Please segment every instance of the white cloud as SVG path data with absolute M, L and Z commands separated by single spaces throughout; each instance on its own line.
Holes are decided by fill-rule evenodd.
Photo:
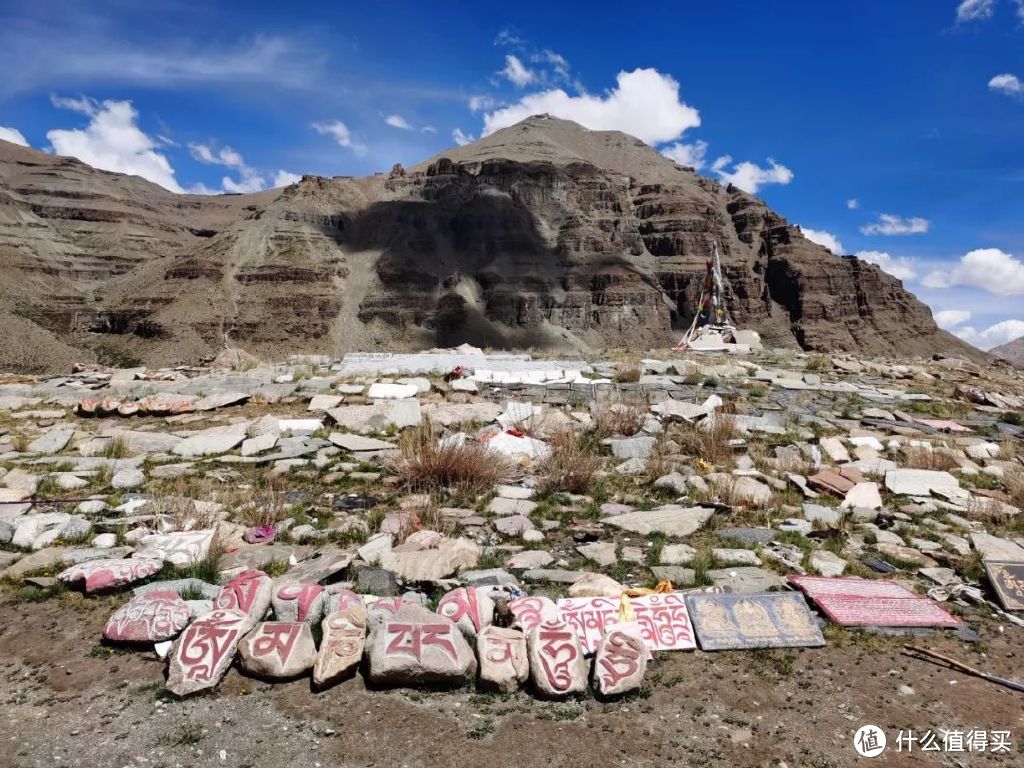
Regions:
M 101 103 L 84 97 L 80 99 L 53 99 L 55 106 L 71 109 L 89 116 L 89 124 L 83 129 L 56 129 L 46 132 L 52 149 L 56 154 L 73 156 L 94 167 L 104 170 L 141 176 L 174 192 L 182 191 L 174 176 L 174 170 L 165 156 L 155 151 L 159 144 L 142 131 L 137 124 L 138 114 L 130 101 L 105 100 Z
M 953 333 L 965 341 L 984 350 L 988 350 L 1024 336 L 1024 321 L 1016 319 L 1009 319 L 995 324 L 980 331 L 971 326 L 964 326 L 956 329 Z
M 957 22 L 968 22 L 984 20 L 991 18 L 994 12 L 995 0 L 962 0 L 957 9 Z
M 407 130 L 413 130 L 413 127 L 409 124 L 405 118 L 397 114 L 387 115 L 385 119 L 385 123 L 390 126 L 398 129 Z
M 511 30 L 506 28 L 500 31 L 496 37 L 493 43 L 496 46 L 502 45 L 509 46 L 516 46 L 521 45 L 524 41 L 519 37 L 514 34 Z
M 278 170 L 274 178 L 273 187 L 282 187 L 291 185 L 301 181 L 302 176 L 298 174 L 293 173 L 283 170 Z
M 931 222 L 925 218 L 915 217 L 906 218 L 896 215 L 881 213 L 877 222 L 862 226 L 859 230 L 866 235 L 876 235 L 895 236 L 925 233 L 929 231 Z
M 572 97 L 562 89 L 552 89 L 526 95 L 517 103 L 484 114 L 484 135 L 515 124 L 530 116 L 545 113 L 561 118 L 575 121 L 592 130 L 619 130 L 635 136 L 652 145 L 678 140 L 685 130 L 700 125 L 699 112 L 679 99 L 679 84 L 676 80 L 652 68 L 618 73 L 616 86 L 602 96 L 583 93 Z
M 773 158 L 768 158 L 768 167 L 762 167 L 750 161 L 745 161 L 735 164 L 731 172 L 726 169 L 734 161 L 730 155 L 725 155 L 716 159 L 711 168 L 719 177 L 723 183 L 731 184 L 749 193 L 754 194 L 758 191 L 760 187 L 769 184 L 778 184 L 785 185 L 790 183 L 794 177 L 793 172 L 787 167 L 778 163 Z
M 437 134 L 437 128 L 432 125 L 424 125 L 420 130 L 424 133 L 433 134 Z
M 860 208 L 860 204 L 859 200 L 855 198 L 851 198 L 846 201 L 846 207 L 851 210 L 855 210 Z
M 681 166 L 692 167 L 698 170 L 705 166 L 708 147 L 708 142 L 699 140 L 690 144 L 677 142 L 662 148 L 661 153 Z
M 530 69 L 523 64 L 517 56 L 513 55 L 506 55 L 505 59 L 506 65 L 499 73 L 517 87 L 522 88 L 535 80 L 535 74 Z
M 545 49 L 531 56 L 531 62 L 545 64 L 550 66 L 553 72 L 552 79 L 566 81 L 570 80 L 570 67 L 568 62 L 563 56 L 552 50 Z
M 1005 73 L 992 77 L 988 84 L 989 89 L 1012 97 L 1020 98 L 1024 98 L 1024 83 L 1015 74 Z M 1020 7 L 1024 8 L 1024 4 Z
M 12 127 L 8 127 L 0 126 L 0 140 L 10 142 L 18 145 L 27 147 L 30 146 L 22 133 L 18 130 Z
M 1015 0 L 1017 7 L 1017 15 L 1020 20 L 1024 23 L 1024 0 Z
M 364 155 L 367 150 L 366 146 L 360 143 L 354 138 L 346 124 L 340 120 L 334 120 L 327 122 L 315 122 L 310 125 L 316 132 L 322 135 L 328 135 L 333 137 L 340 147 L 349 149 L 358 155 Z
M 973 312 L 966 310 L 944 310 L 935 312 L 933 316 L 937 325 L 942 328 L 947 330 L 960 325 L 970 320 Z
M 802 227 L 800 228 L 807 239 L 826 248 L 836 255 L 843 255 L 845 251 L 837 236 L 829 232 Z
M 219 165 L 238 171 L 239 176 L 237 180 L 227 176 L 222 178 L 222 188 L 224 192 L 241 193 L 257 192 L 267 187 L 265 180 L 257 171 L 246 164 L 241 154 L 227 145 L 215 151 L 209 145 L 198 143 L 190 143 L 188 147 L 194 159 L 204 164 Z M 208 194 L 209 190 L 203 185 L 198 185 L 190 190 L 198 194 Z
M 463 146 L 474 141 L 476 139 L 470 134 L 465 133 L 459 128 L 455 128 L 452 133 L 453 138 L 458 146 Z
M 476 112 L 490 110 L 495 106 L 495 102 L 492 97 L 484 95 L 476 95 L 469 98 L 468 107 L 472 112 Z
M 860 260 L 877 265 L 885 272 L 900 280 L 906 281 L 915 278 L 917 273 L 912 259 L 908 257 L 893 257 L 886 252 L 874 251 L 860 251 L 853 254 Z
M 922 283 L 928 288 L 945 288 L 958 285 L 969 286 L 985 290 L 993 294 L 1005 296 L 1024 295 L 1024 263 L 1012 255 L 995 248 L 973 250 L 964 255 L 957 266 L 950 271 L 936 270 L 927 275 Z

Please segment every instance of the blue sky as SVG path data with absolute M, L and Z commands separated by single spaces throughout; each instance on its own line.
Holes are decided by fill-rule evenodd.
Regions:
M 0 2 L 0 137 L 81 158 L 103 168 L 138 173 L 178 191 L 247 191 L 290 181 L 298 173 L 361 175 L 413 162 L 542 108 L 597 127 L 626 129 L 707 174 L 748 188 L 819 241 L 879 263 L 932 306 L 940 323 L 985 348 L 1024 333 L 1024 0 L 871 0 L 818 2 L 650 2 L 629 12 L 617 3 L 532 3 L 406 2 L 334 3 L 69 2 Z

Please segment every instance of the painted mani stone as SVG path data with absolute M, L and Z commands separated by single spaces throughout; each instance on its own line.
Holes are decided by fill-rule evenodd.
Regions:
M 366 615 L 364 609 L 360 614 L 360 608 L 351 605 L 325 617 L 321 623 L 322 639 L 313 670 L 313 683 L 318 686 L 327 686 L 347 676 L 354 671 L 361 661 L 364 652 L 366 629 Z
M 279 621 L 294 621 L 312 623 L 319 621 L 322 617 L 327 595 L 323 587 L 317 584 L 290 582 L 276 584 L 273 590 L 272 603 L 275 618 Z
M 695 636 L 684 595 L 679 593 L 647 595 L 630 599 L 630 603 L 649 650 L 692 650 L 696 648 Z M 594 652 L 600 639 L 611 626 L 619 623 L 620 598 L 603 597 L 563 598 L 557 603 L 563 617 L 576 631 L 585 652 L 589 654 Z
M 550 598 L 539 596 L 533 597 L 524 597 L 508 601 L 507 605 L 515 620 L 514 624 L 527 633 L 544 621 L 560 619 L 561 615 L 557 606 Z
M 249 570 L 240 574 L 224 585 L 214 599 L 214 609 L 234 610 L 246 616 L 248 623 L 244 631 L 248 631 L 257 623 L 263 619 L 271 603 L 273 585 L 271 578 L 261 571 Z
M 105 626 L 103 634 L 106 639 L 117 642 L 137 643 L 166 641 L 175 637 L 186 627 L 191 619 L 191 612 L 187 604 L 177 593 L 168 591 L 151 591 L 135 597 L 115 611 Z
M 291 679 L 307 673 L 315 662 L 317 652 L 309 623 L 302 622 L 281 621 L 270 621 L 257 624 L 239 643 L 240 667 L 248 674 L 267 679 Z
M 420 606 L 407 605 L 373 629 L 367 642 L 369 665 L 369 680 L 372 684 L 385 686 L 460 685 L 475 674 L 477 666 L 475 655 L 460 631 L 453 622 Z
M 477 634 L 477 650 L 480 667 L 480 682 L 483 687 L 507 693 L 517 690 L 529 677 L 529 665 L 525 635 L 519 630 L 488 625 Z
M 600 694 L 606 696 L 616 696 L 639 689 L 642 683 L 650 655 L 641 626 L 635 622 L 625 622 L 610 627 L 598 644 L 595 657 L 592 678 L 593 687 Z
M 178 696 L 186 696 L 217 685 L 229 668 L 235 656 L 239 642 L 246 631 L 250 628 L 247 616 L 239 611 L 228 609 L 217 609 L 193 622 L 181 634 L 170 654 L 167 689 Z
M 531 679 L 538 694 L 550 698 L 559 698 L 584 691 L 587 685 L 588 665 L 577 634 L 565 620 L 543 621 L 528 633 L 528 650 Z
M 461 587 L 450 591 L 443 596 L 437 605 L 437 613 L 451 620 L 466 634 L 474 636 L 484 627 L 490 625 L 493 619 L 495 604 L 493 599 L 489 596 L 487 588 L 479 587 Z
M 93 592 L 127 585 L 148 577 L 158 572 L 163 566 L 163 560 L 144 558 L 124 558 L 122 559 L 109 559 L 93 560 L 73 565 L 58 574 L 58 579 L 65 584 L 73 584 L 83 580 L 86 592 Z

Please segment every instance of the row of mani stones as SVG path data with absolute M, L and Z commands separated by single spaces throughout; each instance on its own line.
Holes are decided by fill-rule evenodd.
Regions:
M 599 696 L 615 697 L 641 687 L 649 656 L 650 627 L 638 621 L 617 622 L 595 634 L 593 620 L 588 631 L 566 619 L 553 601 L 545 597 L 516 596 L 502 587 L 460 587 L 445 594 L 434 611 L 403 598 L 368 599 L 351 591 L 301 583 L 276 583 L 261 571 L 245 571 L 221 588 L 213 600 L 212 609 L 194 618 L 192 606 L 175 592 L 152 590 L 138 594 L 114 613 L 104 629 L 104 641 L 153 648 L 168 659 L 167 690 L 180 697 L 214 688 L 236 661 L 242 673 L 273 683 L 311 675 L 313 688 L 323 689 L 354 675 L 361 666 L 369 687 L 459 687 L 476 678 L 483 688 L 510 693 L 529 681 L 535 694 L 550 699 L 581 693 L 591 684 Z M 681 600 L 680 636 L 689 642 L 692 631 Z

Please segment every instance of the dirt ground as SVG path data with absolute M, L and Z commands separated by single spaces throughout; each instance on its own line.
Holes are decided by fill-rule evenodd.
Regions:
M 122 598 L 88 598 L 72 593 L 43 602 L 20 602 L 9 592 L 0 601 L 0 766 L 87 766 L 98 768 L 177 766 L 311 766 L 482 766 L 501 768 L 534 764 L 560 766 L 781 766 L 811 768 L 865 764 L 883 766 L 1024 766 L 1024 695 L 904 656 L 900 651 L 904 639 L 828 629 L 826 648 L 748 652 L 659 654 L 649 667 L 645 689 L 627 700 L 605 703 L 590 698 L 562 703 L 538 701 L 525 692 L 507 696 L 470 691 L 368 691 L 359 676 L 322 693 L 311 693 L 308 680 L 271 686 L 231 671 L 214 694 L 184 701 L 171 700 L 163 689 L 163 665 L 150 653 L 106 648 L 99 641 L 105 619 Z M 1021 629 L 981 620 L 982 643 L 972 648 L 946 635 L 933 634 L 912 640 L 1001 675 L 1021 677 Z M 898 729 L 1011 730 L 1013 742 L 1011 754 L 895 753 L 893 745 Z M 858 757 L 853 747 L 853 732 L 868 722 L 886 729 L 891 748 L 874 760 Z

